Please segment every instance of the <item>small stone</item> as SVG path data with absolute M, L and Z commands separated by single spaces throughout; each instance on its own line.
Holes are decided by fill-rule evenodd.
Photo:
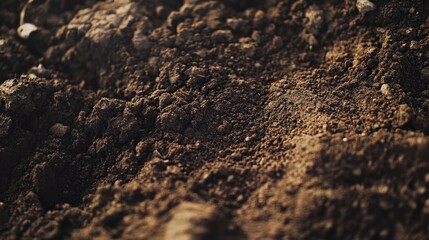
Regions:
M 393 98 L 391 88 L 389 84 L 383 84 L 380 89 L 381 93 L 385 96 L 386 96 L 387 99 L 391 99 Z
M 49 129 L 49 133 L 57 137 L 61 137 L 65 135 L 68 132 L 69 128 L 69 127 L 64 125 L 60 123 L 56 123 Z
M 33 24 L 29 23 L 25 23 L 18 27 L 17 32 L 19 36 L 23 39 L 28 39 L 32 33 L 37 31 L 39 29 Z
M 417 10 L 413 7 L 412 6 L 409 10 L 410 15 L 411 14 L 414 14 L 416 11 Z
M 363 14 L 364 15 L 368 12 L 375 10 L 376 7 L 375 4 L 368 0 L 357 0 L 356 2 L 356 6 L 359 12 Z
M 247 136 L 244 140 L 245 142 L 249 142 L 253 141 L 256 137 L 256 135 L 255 134 L 251 134 L 253 135 Z

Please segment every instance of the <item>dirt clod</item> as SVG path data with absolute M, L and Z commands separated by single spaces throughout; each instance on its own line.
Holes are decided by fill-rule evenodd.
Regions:
M 55 136 L 59 137 L 63 137 L 69 130 L 69 127 L 64 125 L 60 123 L 55 123 L 49 130 L 49 132 Z

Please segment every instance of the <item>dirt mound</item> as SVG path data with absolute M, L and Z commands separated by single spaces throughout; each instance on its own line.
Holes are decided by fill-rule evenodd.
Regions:
M 427 1 L 373 1 L 345 1 L 275 0 L 263 1 L 221 0 L 215 1 L 183 0 L 142 1 L 124 0 L 87 1 L 37 0 L 32 2 L 4 0 L 0 5 L 0 238 L 11 239 L 355 239 L 427 239 L 429 215 L 429 50 L 429 5 Z M 28 39 L 20 39 L 16 31 L 20 23 L 19 13 L 27 3 L 25 21 L 39 27 Z

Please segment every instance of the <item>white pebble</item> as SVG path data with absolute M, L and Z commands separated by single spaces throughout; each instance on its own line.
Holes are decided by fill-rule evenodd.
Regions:
M 374 3 L 368 0 L 357 0 L 356 3 L 356 7 L 357 7 L 359 12 L 363 14 L 367 14 L 365 13 L 375 10 L 376 7 Z
M 385 96 L 388 98 L 386 99 L 392 99 L 392 92 L 391 88 L 389 84 L 383 84 L 380 89 L 381 93 Z
M 23 39 L 28 39 L 32 33 L 38 30 L 37 26 L 33 25 L 35 24 L 27 23 L 25 23 L 18 27 L 17 31 L 19 36 Z

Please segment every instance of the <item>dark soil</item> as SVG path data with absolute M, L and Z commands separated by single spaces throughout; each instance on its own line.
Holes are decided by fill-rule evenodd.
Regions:
M 16 32 L 25 0 L 1 0 L 0 6 L 0 239 L 384 239 L 429 239 L 429 0 L 374 0 L 376 10 L 363 14 L 359 13 L 355 0 L 259 0 L 255 1 L 235 0 L 140 0 L 37 0 L 28 6 L 25 21 L 40 27 L 26 40 L 20 39 Z

